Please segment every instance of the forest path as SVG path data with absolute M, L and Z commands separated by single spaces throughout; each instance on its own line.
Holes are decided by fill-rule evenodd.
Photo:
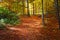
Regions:
M 60 30 L 55 29 L 51 29 L 54 27 L 51 28 L 50 26 L 46 28 L 45 29 L 42 25 L 42 21 L 41 17 L 32 16 L 30 17 L 23 17 L 19 18 L 21 19 L 21 24 L 17 26 L 13 27 L 8 27 L 8 30 L 0 30 L 0 40 L 60 40 L 60 37 L 59 39 L 60 35 Z M 50 23 L 51 23 L 51 22 L 50 21 Z

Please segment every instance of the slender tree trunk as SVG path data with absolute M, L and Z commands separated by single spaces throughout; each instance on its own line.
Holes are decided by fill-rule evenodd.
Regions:
M 27 2 L 27 10 L 28 16 L 30 16 L 29 9 L 29 2 L 30 1 L 26 0 Z
M 60 21 L 59 10 L 59 6 L 58 8 L 59 4 L 58 6 L 58 0 L 54 0 L 56 9 L 57 12 L 56 12 L 59 24 L 59 30 L 60 28 Z
M 33 5 L 33 15 L 35 15 L 34 10 L 34 2 Z M 34 1 L 35 0 L 33 0 L 33 1 Z
M 48 5 L 47 4 L 48 4 L 46 0 L 46 17 L 49 15 L 47 15 L 48 13 L 48 7 L 47 9 Z
M 46 18 L 48 18 L 48 12 L 49 0 L 47 0 L 46 3 Z M 49 20 L 47 19 L 46 19 L 47 21 Z
M 25 8 L 24 4 L 24 0 L 22 0 L 23 6 L 23 16 L 24 14 L 24 6 Z
M 44 9 L 43 4 L 43 0 L 42 1 L 42 21 L 43 27 L 45 25 L 44 18 Z

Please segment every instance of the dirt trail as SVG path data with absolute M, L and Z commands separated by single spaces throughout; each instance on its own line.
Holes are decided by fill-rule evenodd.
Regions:
M 37 17 L 33 17 L 35 16 L 31 17 L 21 17 L 21 22 L 23 22 L 19 25 L 14 27 L 8 27 L 8 29 L 6 30 L 0 30 L 0 40 L 60 40 L 59 36 L 60 38 L 60 30 L 56 29 L 51 29 L 54 27 L 51 28 L 50 26 L 46 28 L 45 29 L 42 25 L 42 19 Z M 50 21 L 50 23 L 51 23 L 51 22 Z

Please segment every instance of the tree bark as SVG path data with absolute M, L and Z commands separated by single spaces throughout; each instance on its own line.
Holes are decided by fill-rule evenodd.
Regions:
M 57 13 L 56 11 L 58 21 L 59 23 L 59 30 L 60 28 L 60 21 L 59 10 L 59 6 L 58 8 L 59 4 L 58 6 L 58 0 L 54 0 L 56 9 Z
M 45 25 L 44 18 L 44 11 L 43 0 L 42 1 L 42 21 L 43 27 Z

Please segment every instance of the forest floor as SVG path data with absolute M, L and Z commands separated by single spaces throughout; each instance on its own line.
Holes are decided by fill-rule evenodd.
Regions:
M 5 30 L 4 28 L 4 30 L 0 30 L 0 40 L 60 40 L 60 30 L 58 28 L 58 24 L 57 20 L 52 18 L 53 19 L 49 19 L 48 17 L 48 23 L 45 19 L 45 23 L 46 23 L 44 27 L 43 28 L 42 22 L 42 18 L 41 17 L 33 16 L 29 17 L 23 16 L 25 17 L 20 17 L 21 21 L 21 24 L 14 27 L 7 27 L 9 28 Z

